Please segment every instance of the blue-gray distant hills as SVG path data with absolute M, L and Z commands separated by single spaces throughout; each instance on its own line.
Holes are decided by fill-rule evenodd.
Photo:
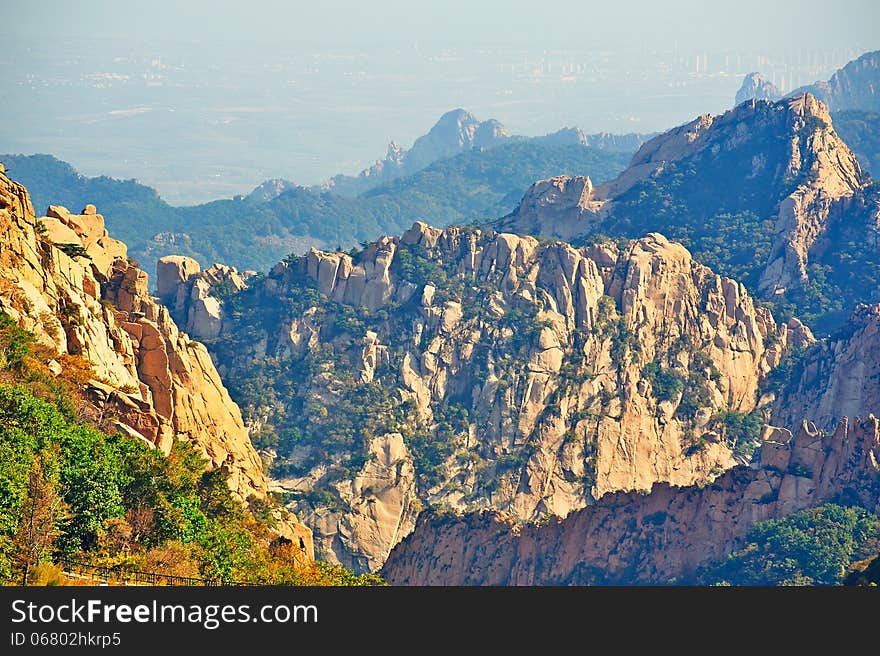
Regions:
M 865 53 L 836 71 L 827 81 L 817 81 L 811 84 L 802 86 L 784 95 L 774 84 L 759 72 L 748 73 L 736 95 L 735 104 L 754 98 L 776 102 L 784 97 L 791 97 L 805 93 L 809 93 L 824 104 L 831 113 L 852 110 L 875 112 L 880 111 L 880 97 L 877 92 L 880 88 L 880 50 Z
M 553 134 L 531 138 L 510 135 L 497 120 L 479 121 L 462 109 L 446 112 L 432 129 L 406 150 L 392 143 L 386 158 L 357 176 L 336 176 L 323 185 L 305 187 L 283 180 L 268 180 L 249 194 L 188 207 L 170 206 L 151 188 L 132 180 L 82 176 L 73 166 L 50 155 L 0 155 L 12 178 L 28 186 L 38 216 L 51 204 L 63 204 L 76 212 L 91 202 L 104 215 L 109 229 L 129 245 L 129 253 L 152 272 L 159 257 L 170 254 L 190 255 L 205 266 L 219 261 L 243 269 L 265 270 L 292 252 L 303 252 L 312 246 L 347 248 L 382 235 L 401 232 L 418 219 L 437 226 L 482 221 L 510 213 L 533 181 L 561 174 L 588 175 L 599 183 L 612 178 L 625 168 L 633 152 L 649 135 L 588 135 L 577 128 L 565 128 Z

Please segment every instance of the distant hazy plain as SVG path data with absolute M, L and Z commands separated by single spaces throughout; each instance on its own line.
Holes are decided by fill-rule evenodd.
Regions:
M 338 173 L 354 174 L 383 155 L 390 139 L 407 147 L 449 109 L 462 106 L 481 119 L 497 118 L 515 134 L 536 135 L 575 125 L 588 132 L 649 132 L 665 129 L 707 112 L 718 113 L 729 107 L 745 73 L 760 69 L 786 90 L 826 77 L 871 45 L 841 38 L 799 42 L 784 34 L 766 47 L 756 47 L 752 37 L 707 40 L 686 21 L 666 24 L 668 34 L 644 31 L 650 26 L 634 7 L 630 30 L 619 18 L 610 26 L 588 21 L 573 26 L 561 8 L 555 22 L 539 15 L 530 23 L 526 14 L 487 14 L 462 3 L 446 3 L 455 16 L 415 3 L 377 3 L 389 12 L 384 26 L 381 10 L 360 22 L 343 10 L 370 5 L 341 2 L 338 31 L 312 3 L 248 3 L 253 20 L 221 3 L 185 3 L 188 11 L 159 0 L 132 17 L 118 12 L 123 3 L 34 1 L 18 7 L 20 22 L 4 21 L 4 64 L 0 69 L 4 120 L 0 121 L 0 152 L 49 153 L 68 161 L 84 174 L 137 179 L 154 187 L 172 204 L 192 204 L 246 192 L 267 178 L 282 177 L 301 184 L 317 184 Z M 315 29 L 301 19 L 285 25 L 282 20 L 298 7 Z M 540 5 L 508 2 L 495 7 L 540 10 Z M 281 12 L 274 21 L 260 6 Z M 65 20 L 65 31 L 52 33 Z

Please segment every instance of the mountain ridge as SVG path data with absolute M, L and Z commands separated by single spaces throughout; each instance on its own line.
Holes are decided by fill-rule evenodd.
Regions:
M 595 187 L 585 178 L 561 178 L 536 183 L 513 213 L 492 223 L 497 229 L 582 241 L 594 233 L 633 236 L 650 224 L 681 240 L 723 273 L 743 279 L 756 294 L 787 313 L 812 298 L 812 306 L 798 311 L 824 330 L 843 319 L 856 302 L 877 300 L 867 290 L 873 285 L 854 284 L 847 274 L 830 271 L 831 262 L 839 261 L 840 240 L 831 240 L 830 235 L 843 231 L 875 249 L 872 228 L 876 190 L 845 143 L 835 133 L 827 108 L 808 93 L 776 102 L 749 100 L 717 117 L 706 114 L 646 142 L 633 157 L 629 167 L 614 180 Z M 866 255 L 858 260 L 857 275 L 877 276 L 876 262 Z M 827 304 L 819 298 L 836 298 L 841 306 L 835 315 L 829 316 Z M 735 197 L 713 191 L 733 187 L 740 190 Z M 749 243 L 748 250 L 735 251 Z
M 827 81 L 817 81 L 811 84 L 804 85 L 784 94 L 765 77 L 761 73 L 755 72 L 746 75 L 735 99 L 736 106 L 749 99 L 768 100 L 774 102 L 806 93 L 815 97 L 833 112 L 852 110 L 875 112 L 880 111 L 880 51 L 871 51 L 865 53 L 834 72 Z
M 292 252 L 303 253 L 310 247 L 348 246 L 408 227 L 414 216 L 442 224 L 483 219 L 509 211 L 533 179 L 551 172 L 589 170 L 600 179 L 608 179 L 625 165 L 625 154 L 576 145 L 545 144 L 517 141 L 485 151 L 473 150 L 434 163 L 409 177 L 399 178 L 367 192 L 366 199 L 351 198 L 271 180 L 250 200 L 241 197 L 190 207 L 169 207 L 154 191 L 135 182 L 78 176 L 72 167 L 49 156 L 4 157 L 13 175 L 35 188 L 35 199 L 47 206 L 52 203 L 80 206 L 91 202 L 101 207 L 111 228 L 130 246 L 131 253 L 151 271 L 160 256 L 181 254 L 197 258 L 204 267 L 220 261 L 244 269 L 266 270 Z M 229 227 L 247 222 L 247 230 L 229 239 Z
M 392 585 L 700 585 L 700 569 L 717 562 L 744 544 L 745 533 L 757 521 L 785 516 L 835 498 L 845 491 L 849 501 L 878 514 L 878 483 L 880 479 L 880 422 L 872 415 L 864 420 L 841 421 L 833 433 L 824 433 L 805 421 L 797 431 L 767 427 L 758 467 L 738 466 L 723 474 L 709 485 L 678 488 L 658 483 L 650 494 L 615 493 L 559 522 L 515 528 L 506 516 L 496 514 L 424 515 L 413 533 L 393 550 L 380 574 Z
M 483 150 L 507 143 L 527 141 L 535 144 L 558 145 L 578 145 L 616 152 L 634 151 L 649 135 L 633 133 L 622 135 L 603 133 L 588 135 L 576 127 L 565 127 L 555 132 L 540 136 L 528 137 L 510 134 L 506 127 L 495 119 L 479 120 L 463 108 L 456 108 L 443 114 L 425 135 L 419 136 L 408 150 L 393 141 L 389 144 L 385 158 L 360 172 L 357 176 L 336 175 L 314 189 L 329 190 L 347 197 L 358 196 L 388 182 L 419 172 L 434 163 L 472 149 Z M 287 182 L 287 189 L 294 183 Z
M 684 248 L 655 233 L 620 245 L 610 242 L 578 248 L 563 243 L 463 227 L 439 229 L 418 223 L 399 237 L 387 237 L 353 253 L 315 251 L 280 263 L 264 278 L 243 279 L 232 270 L 215 267 L 200 273 L 193 261 L 163 259 L 159 284 L 182 327 L 204 338 L 245 415 L 257 443 L 273 451 L 276 487 L 289 491 L 296 513 L 314 529 L 317 553 L 356 570 L 377 569 L 393 544 L 410 530 L 420 509 L 436 503 L 469 510 L 484 505 L 505 510 L 526 521 L 548 513 L 563 516 L 616 489 L 649 489 L 656 480 L 690 483 L 712 477 L 748 455 L 757 437 L 760 381 L 792 350 L 812 343 L 812 335 L 796 319 L 778 325 L 768 311 L 754 305 L 743 287 L 695 262 Z M 725 422 L 741 422 L 749 428 L 727 430 Z

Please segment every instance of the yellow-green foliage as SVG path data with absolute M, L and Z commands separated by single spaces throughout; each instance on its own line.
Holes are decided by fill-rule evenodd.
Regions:
M 232 583 L 237 582 L 302 585 L 373 585 L 381 582 L 376 576 L 356 576 L 342 568 L 309 562 L 298 546 L 280 539 L 270 529 L 267 503 L 252 503 L 258 517 L 233 499 L 221 470 L 206 471 L 206 460 L 187 442 L 177 441 L 168 456 L 119 434 L 108 435 L 75 418 L 66 386 L 42 374 L 35 376 L 27 363 L 38 362 L 32 337 L 0 313 L 0 509 L 0 583 L 27 581 L 48 586 L 66 581 L 52 564 L 67 559 L 112 566 L 121 570 L 146 571 Z M 35 536 L 22 530 L 27 514 L 35 508 L 55 523 Z M 48 509 L 38 505 L 57 498 L 60 502 Z M 53 390 L 40 399 L 36 394 L 45 388 Z

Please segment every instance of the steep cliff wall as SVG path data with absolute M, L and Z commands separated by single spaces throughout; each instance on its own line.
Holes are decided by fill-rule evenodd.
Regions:
M 743 545 L 745 534 L 756 521 L 779 517 L 841 497 L 876 512 L 880 511 L 880 428 L 872 415 L 865 420 L 842 421 L 833 433 L 824 433 L 805 422 L 794 437 L 787 429 L 766 428 L 759 467 L 737 466 L 707 485 L 678 488 L 658 483 L 650 494 L 619 493 L 605 496 L 595 504 L 560 521 L 538 526 L 517 527 L 509 518 L 494 513 L 422 516 L 414 532 L 393 550 L 380 573 L 389 583 L 399 585 L 556 585 L 693 583 L 700 567 L 716 561 Z
M 852 313 L 844 329 L 804 350 L 786 371 L 787 379 L 780 381 L 782 388 L 773 405 L 772 423 L 782 426 L 794 426 L 800 417 L 808 417 L 824 430 L 831 430 L 844 417 L 864 417 L 870 414 L 880 415 L 880 305 L 861 305 Z

